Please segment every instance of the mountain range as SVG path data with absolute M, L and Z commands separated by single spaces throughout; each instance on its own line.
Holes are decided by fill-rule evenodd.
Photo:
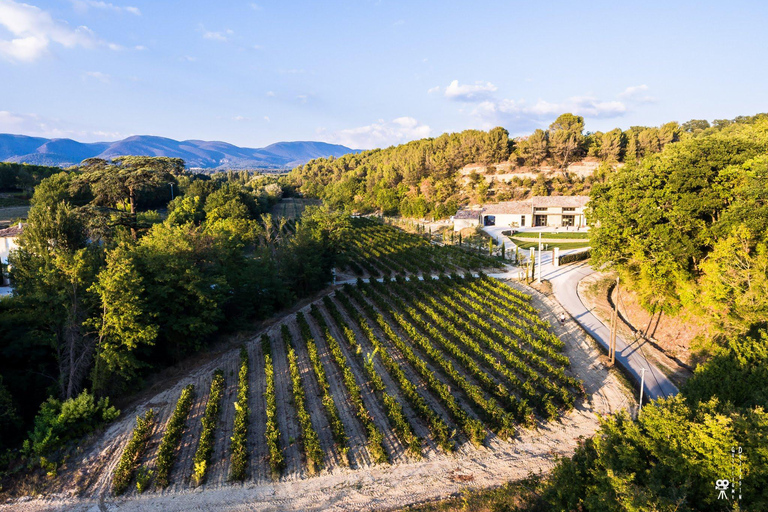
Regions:
M 133 136 L 114 142 L 81 143 L 71 139 L 49 139 L 22 135 L 0 134 L 0 161 L 64 167 L 77 164 L 87 158 L 97 157 L 107 159 L 127 155 L 161 156 L 183 158 L 188 168 L 217 169 L 253 169 L 257 168 L 286 169 L 301 165 L 314 158 L 338 156 L 358 151 L 341 145 L 310 141 L 278 142 L 262 148 L 247 148 L 217 141 L 188 140 L 180 141 L 162 137 L 142 135 Z

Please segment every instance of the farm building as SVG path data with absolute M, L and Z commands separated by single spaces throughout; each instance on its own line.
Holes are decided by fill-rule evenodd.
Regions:
M 589 198 L 588 196 L 534 196 L 528 200 L 502 202 L 486 205 L 479 209 L 460 210 L 453 218 L 455 231 L 459 231 L 463 228 L 477 226 L 507 226 L 519 228 L 528 227 L 582 227 L 586 226 L 584 210 Z

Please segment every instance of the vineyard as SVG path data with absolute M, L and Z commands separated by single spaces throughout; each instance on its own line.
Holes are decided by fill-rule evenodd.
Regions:
M 497 259 L 471 252 L 455 245 L 438 245 L 431 243 L 425 238 L 404 231 L 369 218 L 356 218 L 352 220 L 354 229 L 350 230 L 342 248 L 346 256 L 345 268 L 357 276 L 374 277 L 401 275 L 412 275 L 471 270 L 503 266 Z
M 562 343 L 530 303 L 530 297 L 492 278 L 452 275 L 422 281 L 403 277 L 345 285 L 274 326 L 233 353 L 146 406 L 135 423 L 112 448 L 111 460 L 90 491 L 129 495 L 166 490 L 179 491 L 243 481 L 265 482 L 308 477 L 341 468 L 356 469 L 424 460 L 516 438 L 528 429 L 555 419 L 572 408 L 585 389 L 572 372 Z

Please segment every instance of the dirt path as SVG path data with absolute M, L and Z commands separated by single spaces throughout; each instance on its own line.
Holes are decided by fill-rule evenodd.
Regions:
M 260 396 L 264 379 L 262 355 L 256 337 L 248 346 L 251 356 L 252 418 L 249 437 L 252 456 L 250 480 L 243 484 L 227 484 L 229 464 L 228 444 L 231 432 L 239 359 L 236 349 L 207 365 L 164 392 L 143 403 L 103 433 L 86 458 L 87 468 L 98 472 L 98 478 L 79 482 L 81 486 L 90 483 L 83 498 L 75 497 L 76 488 L 71 485 L 61 493 L 37 500 L 27 499 L 0 506 L 0 510 L 121 510 L 162 511 L 233 510 L 386 510 L 448 496 L 464 489 L 492 486 L 527 476 L 530 472 L 549 471 L 557 457 L 571 454 L 580 436 L 590 436 L 599 427 L 598 414 L 605 414 L 633 405 L 630 391 L 600 363 L 600 352 L 573 320 L 561 326 L 556 319 L 563 309 L 554 300 L 526 287 L 525 292 L 533 296 L 533 303 L 565 343 L 574 374 L 583 381 L 589 397 L 558 421 L 539 425 L 534 429 L 521 431 L 515 441 L 507 442 L 491 436 L 484 447 L 477 448 L 464 440 L 456 454 L 446 454 L 433 448 L 425 451 L 425 459 L 385 465 L 365 466 L 360 469 L 333 466 L 316 477 L 307 478 L 297 444 L 289 441 L 298 437 L 298 426 L 292 406 L 286 357 L 278 325 L 271 328 L 277 387 L 278 422 L 286 454 L 287 470 L 281 481 L 271 482 L 266 477 L 266 462 L 263 450 L 263 400 Z M 135 414 L 150 406 L 156 407 L 163 424 L 171 414 L 183 386 L 194 382 L 198 394 L 182 442 L 171 488 L 161 493 L 151 491 L 137 496 L 134 490 L 128 496 L 116 499 L 107 494 L 112 470 L 133 427 Z M 217 367 L 224 369 L 226 382 L 220 426 L 209 481 L 201 488 L 194 489 L 183 481 L 191 470 L 187 465 L 196 448 L 196 433 L 213 371 Z M 447 416 L 408 364 L 404 369 L 427 401 L 443 417 Z M 318 347 L 333 387 L 340 386 L 336 369 L 331 363 L 324 340 L 319 340 Z M 345 319 L 367 351 L 372 349 L 340 306 Z M 304 379 L 310 370 L 305 352 L 299 350 Z M 396 387 L 387 373 L 380 373 L 390 391 L 396 394 Z M 379 410 L 376 421 L 391 434 L 385 419 Z M 358 362 L 353 357 L 349 360 L 359 378 L 362 374 Z M 340 333 L 328 314 L 325 318 L 335 335 Z M 420 436 L 427 432 L 426 425 L 415 419 Z M 375 401 L 371 393 L 366 403 L 376 412 Z M 315 409 L 319 401 L 313 395 L 309 400 Z M 402 355 L 392 349 L 392 356 L 399 361 Z M 383 334 L 374 328 L 374 333 L 381 338 Z M 159 431 L 152 440 L 159 442 Z M 413 414 L 405 403 L 410 418 Z M 341 349 L 349 351 L 344 342 Z

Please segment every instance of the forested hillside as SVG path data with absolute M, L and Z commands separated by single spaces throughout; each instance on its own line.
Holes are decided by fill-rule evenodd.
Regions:
M 717 120 L 712 128 L 705 120 L 693 120 L 681 125 L 673 121 L 658 127 L 634 126 L 627 130 L 615 129 L 608 132 L 584 132 L 584 119 L 578 115 L 562 114 L 546 130 L 538 129 L 529 136 L 510 139 L 507 131 L 499 126 L 489 131 L 468 130 L 415 141 L 401 145 L 333 158 L 316 159 L 294 169 L 290 175 L 291 182 L 306 196 L 321 198 L 333 206 L 361 212 L 377 211 L 419 218 L 430 216 L 441 218 L 453 215 L 460 206 L 471 203 L 522 198 L 530 194 L 538 195 L 588 193 L 592 183 L 601 181 L 615 164 L 630 162 L 658 152 L 672 142 L 703 135 L 721 129 L 735 121 Z M 586 157 L 595 158 L 606 163 L 593 177 L 580 178 L 564 174 L 552 177 L 541 174 L 535 179 L 519 179 L 496 190 L 474 173 L 466 184 L 458 171 L 468 164 L 491 165 L 509 160 L 513 169 L 538 170 L 543 164 L 566 170 L 568 165 Z
M 263 318 L 326 285 L 330 279 L 338 238 L 349 221 L 320 207 L 306 208 L 301 224 L 274 219 L 266 213 L 283 193 L 276 181 L 242 172 L 208 176 L 189 174 L 177 158 L 124 157 L 111 162 L 92 158 L 74 169 L 47 177 L 36 187 L 27 224 L 19 240 L 19 250 L 11 253 L 9 269 L 15 295 L 0 300 L 0 450 L 17 446 L 28 430 L 32 430 L 23 452 L 34 462 L 56 468 L 58 448 L 115 415 L 108 398 L 139 390 L 145 377 L 209 345 L 217 332 L 233 330 L 253 319 Z M 149 207 L 168 206 L 165 218 Z

